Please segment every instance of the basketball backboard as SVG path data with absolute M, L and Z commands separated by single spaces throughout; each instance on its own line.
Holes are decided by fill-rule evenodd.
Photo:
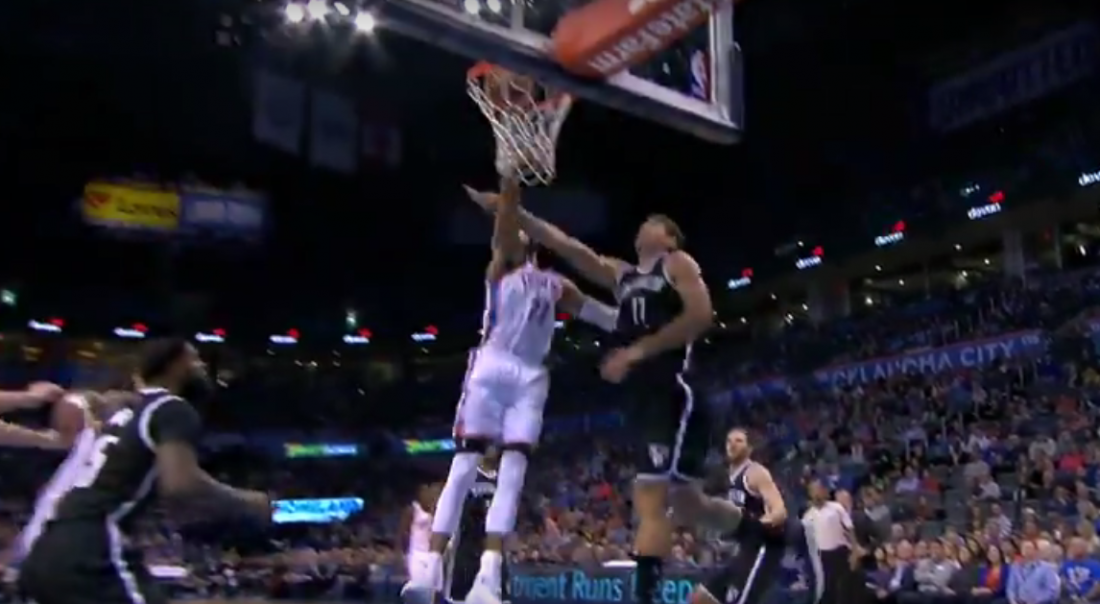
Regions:
M 566 71 L 549 53 L 552 31 L 561 16 L 594 0 L 384 0 L 374 6 L 378 25 L 475 60 L 489 61 L 511 71 L 532 76 L 544 84 L 583 98 L 718 143 L 735 143 L 740 137 L 743 116 L 740 51 L 733 37 L 734 7 L 730 0 L 668 0 L 672 12 L 682 4 L 689 10 L 712 6 L 708 23 L 641 65 L 603 80 L 580 77 Z

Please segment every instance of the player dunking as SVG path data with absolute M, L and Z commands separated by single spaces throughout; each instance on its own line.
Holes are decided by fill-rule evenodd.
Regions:
M 477 479 L 480 460 L 491 443 L 502 444 L 496 488 L 485 517 L 485 542 L 478 573 L 465 600 L 470 603 L 498 603 L 502 593 L 503 538 L 513 530 L 531 448 L 537 443 L 541 431 L 543 410 L 548 393 L 549 374 L 544 362 L 552 343 L 555 327 L 555 306 L 609 330 L 612 326 L 613 311 L 583 296 L 569 280 L 538 267 L 535 253 L 519 228 L 519 184 L 505 181 L 494 225 L 492 257 L 486 272 L 487 298 L 482 344 L 472 352 L 455 420 L 456 451 L 433 518 L 431 553 L 425 560 L 429 568 L 415 574 L 402 590 L 403 596 L 420 602 L 442 589 L 442 554 L 459 525 L 462 502 Z
M 703 471 L 710 431 L 702 403 L 696 404 L 691 387 L 690 358 L 692 342 L 710 327 L 713 317 L 711 300 L 697 264 L 682 248 L 683 236 L 677 225 L 667 217 L 654 214 L 640 226 L 635 242 L 637 265 L 600 255 L 556 227 L 523 210 L 519 217 L 520 227 L 536 242 L 562 257 L 587 278 L 614 293 L 618 301 L 618 316 L 613 339 L 615 350 L 602 361 L 601 372 L 606 380 L 624 385 L 631 404 L 630 418 L 645 441 L 634 486 L 633 503 L 640 520 L 634 544 L 637 567 L 635 587 L 637 604 L 653 604 L 661 576 L 663 560 L 671 550 L 672 527 L 667 512 L 673 497 L 700 504 L 702 493 L 697 483 L 672 494 L 671 481 L 697 482 Z M 496 196 L 471 191 L 470 197 L 489 212 L 498 211 Z
M 235 489 L 217 482 L 198 467 L 195 450 L 200 433 L 200 417 L 182 395 L 202 394 L 211 386 L 198 353 L 185 339 L 151 341 L 143 357 L 140 375 L 147 387 L 140 390 L 138 399 L 113 414 L 98 433 L 83 466 L 77 471 L 71 490 L 62 498 L 53 517 L 33 546 L 21 569 L 20 584 L 24 592 L 39 604 L 159 604 L 168 602 L 127 537 L 134 520 L 158 494 L 163 499 L 208 504 L 211 510 L 245 512 L 269 519 L 270 503 L 266 494 Z
M 813 570 L 815 603 L 820 597 L 822 585 L 820 562 L 810 533 L 803 531 L 799 523 L 789 523 L 784 499 L 767 468 L 752 459 L 752 448 L 747 431 L 736 427 L 727 434 L 728 485 L 727 500 L 740 511 L 740 522 L 729 523 L 739 547 L 733 559 L 720 570 L 703 580 L 692 595 L 691 604 L 759 604 L 769 588 L 773 586 L 783 558 L 789 552 L 806 559 Z

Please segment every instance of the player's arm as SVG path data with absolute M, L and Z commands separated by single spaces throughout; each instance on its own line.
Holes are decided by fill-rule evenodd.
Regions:
M 723 532 L 727 532 L 735 530 L 742 520 L 742 509 L 723 497 L 714 497 L 704 496 L 702 503 L 696 511 L 695 521 L 703 526 Z
M 21 409 L 34 408 L 57 400 L 64 394 L 64 390 L 59 386 L 48 382 L 38 382 L 30 384 L 25 391 L 0 391 L 0 413 Z
M 501 192 L 497 197 L 492 243 L 493 254 L 487 274 L 489 281 L 496 281 L 502 277 L 508 266 L 523 262 L 524 246 L 520 236 L 519 215 L 520 190 L 518 182 L 513 179 L 502 179 Z
M 71 444 L 71 440 L 65 438 L 58 432 L 54 430 L 34 430 L 0 420 L 0 446 L 24 448 L 37 448 L 55 450 L 66 450 Z
M 617 286 L 619 277 L 628 264 L 620 260 L 599 255 L 589 247 L 548 222 L 537 217 L 525 210 L 518 209 L 518 226 L 534 241 L 560 256 L 588 279 L 610 290 L 614 290 Z M 466 187 L 467 194 L 486 211 L 493 213 L 498 211 L 499 196 L 491 193 L 481 192 Z
M 559 309 L 583 321 L 608 332 L 615 331 L 618 315 L 618 310 L 584 295 L 574 283 L 568 279 L 562 277 L 561 281 L 562 289 L 558 304 Z
M 711 298 L 707 287 L 701 276 L 700 268 L 691 256 L 682 251 L 675 251 L 665 257 L 664 264 L 667 277 L 681 299 L 683 310 L 678 317 L 651 335 L 640 338 L 631 346 L 637 349 L 643 358 L 650 357 L 668 350 L 685 346 L 709 329 L 713 321 L 713 308 Z
M 195 450 L 201 431 L 201 423 L 197 413 L 186 401 L 173 398 L 163 403 L 150 405 L 141 414 L 139 428 L 143 439 L 155 452 L 159 491 L 166 501 L 184 503 L 191 505 L 200 502 L 212 510 L 240 512 L 266 517 L 270 517 L 270 504 L 266 494 L 234 488 L 215 480 L 199 467 Z
M 397 539 L 396 548 L 408 546 L 410 537 L 413 518 L 413 505 L 407 505 L 403 511 L 400 520 L 397 535 Z
M 762 498 L 765 508 L 765 513 L 761 520 L 765 525 L 778 526 L 787 520 L 787 511 L 784 500 L 769 470 L 759 464 L 753 463 L 747 471 L 746 486 Z

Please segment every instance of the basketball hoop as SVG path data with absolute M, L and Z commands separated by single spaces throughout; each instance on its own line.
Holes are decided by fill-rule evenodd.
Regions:
M 558 136 L 572 104 L 572 96 L 543 85 L 529 77 L 516 74 L 486 62 L 480 62 L 467 72 L 467 91 L 490 123 L 496 142 L 496 170 L 503 176 L 516 178 L 525 185 L 548 184 L 556 176 L 555 155 Z

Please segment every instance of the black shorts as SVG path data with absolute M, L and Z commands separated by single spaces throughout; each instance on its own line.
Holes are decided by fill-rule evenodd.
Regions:
M 679 363 L 662 363 L 651 366 L 641 365 L 624 385 L 627 390 L 628 428 L 642 438 L 637 464 L 639 480 L 666 479 L 696 480 L 704 477 L 706 459 L 712 433 L 705 402 L 696 398 L 690 373 L 684 373 Z
M 740 543 L 737 554 L 722 568 L 706 578 L 700 584 L 719 604 L 759 604 L 770 589 L 777 584 L 781 571 L 781 564 L 787 550 L 786 543 L 771 541 L 754 540 Z
M 92 521 L 69 521 L 50 524 L 36 542 L 20 568 L 19 581 L 21 591 L 38 604 L 167 604 L 167 598 L 147 569 L 138 552 L 122 548 L 122 537 L 116 526 Z

